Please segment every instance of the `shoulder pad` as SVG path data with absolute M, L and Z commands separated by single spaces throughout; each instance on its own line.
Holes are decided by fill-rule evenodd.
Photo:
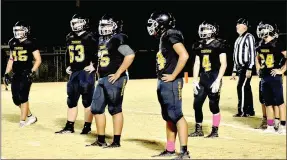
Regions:
M 8 43 L 9 46 L 13 45 L 13 41 L 14 43 L 16 39 L 14 37 L 10 39 Z
M 167 33 L 168 37 L 170 35 L 178 35 L 182 36 L 182 35 L 181 31 L 174 29 L 169 29 L 168 31 L 167 29 Z
M 127 42 L 128 38 L 128 36 L 126 34 L 120 33 L 115 35 L 114 34 L 113 39 L 114 39 L 118 41 L 120 45 L 123 44 L 125 44 Z
M 70 32 L 66 37 L 66 42 L 69 38 L 73 38 L 74 36 L 73 32 Z

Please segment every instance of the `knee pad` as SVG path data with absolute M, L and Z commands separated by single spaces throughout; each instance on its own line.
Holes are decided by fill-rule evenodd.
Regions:
M 93 115 L 98 114 L 103 114 L 105 111 L 105 106 L 98 106 L 100 105 L 96 103 L 98 102 L 93 100 L 91 103 L 91 111 Z
M 183 116 L 182 112 L 178 113 L 175 112 L 177 111 L 170 111 L 172 110 L 168 111 L 168 119 L 171 120 L 175 125 Z
M 108 110 L 111 115 L 113 116 L 114 115 L 122 112 L 122 106 L 121 105 L 119 106 L 108 106 Z
M 218 93 L 211 93 L 210 98 L 209 96 L 210 100 L 209 98 L 209 103 L 210 111 L 214 114 L 216 114 L 220 112 L 219 105 L 219 97 Z
M 18 106 L 21 104 L 20 98 L 17 96 L 13 96 L 12 98 L 15 105 Z
M 77 103 L 73 98 L 69 97 L 67 99 L 67 104 L 69 108 L 73 108 L 77 106 Z

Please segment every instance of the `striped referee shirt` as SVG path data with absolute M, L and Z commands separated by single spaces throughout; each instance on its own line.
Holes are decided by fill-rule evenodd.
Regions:
M 233 59 L 234 63 L 233 72 L 237 72 L 237 68 L 245 68 L 251 70 L 255 64 L 256 51 L 255 44 L 255 39 L 253 35 L 247 32 L 246 32 L 239 36 L 235 42 L 234 47 Z

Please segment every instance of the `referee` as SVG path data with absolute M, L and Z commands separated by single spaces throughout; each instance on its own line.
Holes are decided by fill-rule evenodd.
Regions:
M 231 80 L 236 80 L 236 74 L 237 74 L 239 78 L 237 86 L 238 102 L 238 110 L 237 114 L 234 115 L 234 117 L 245 117 L 254 116 L 255 114 L 253 106 L 253 98 L 252 91 L 250 83 L 252 78 L 252 70 L 255 64 L 256 51 L 255 48 L 255 40 L 253 35 L 247 32 L 249 25 L 248 21 L 244 18 L 240 18 L 237 22 L 237 27 L 236 25 L 237 32 L 239 36 L 235 42 L 234 47 L 234 51 L 233 56 L 234 64 L 232 76 Z

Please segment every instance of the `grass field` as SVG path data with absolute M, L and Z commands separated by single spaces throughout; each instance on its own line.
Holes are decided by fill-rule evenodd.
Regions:
M 105 149 L 97 147 L 85 147 L 85 145 L 94 142 L 96 131 L 95 123 L 92 124 L 92 134 L 84 136 L 79 134 L 83 125 L 83 108 L 80 99 L 78 116 L 75 126 L 75 133 L 68 135 L 55 135 L 54 132 L 62 128 L 66 122 L 66 83 L 36 83 L 32 85 L 30 96 L 30 106 L 33 114 L 39 118 L 36 124 L 22 128 L 18 128 L 20 108 L 15 107 L 12 100 L 11 91 L 5 91 L 3 85 L 1 93 L 2 114 L 1 116 L 2 124 L 1 133 L 2 131 L 1 143 L 2 157 L 9 159 L 49 159 L 53 158 L 78 159 L 105 159 L 126 158 L 151 159 L 151 156 L 157 154 L 163 150 L 165 146 L 165 123 L 161 117 L 159 104 L 157 101 L 156 91 L 157 79 L 150 79 L 148 80 L 130 80 L 127 84 L 125 92 L 123 107 L 124 117 L 124 126 L 121 145 L 121 148 L 111 149 Z M 236 88 L 237 82 L 229 80 L 230 77 L 224 77 L 220 105 L 222 118 L 219 130 L 219 138 L 215 139 L 195 138 L 189 138 L 188 147 L 193 159 L 238 159 L 249 159 L 253 158 L 260 159 L 286 159 L 286 135 L 269 134 L 265 134 L 258 130 L 252 129 L 260 124 L 262 115 L 261 108 L 258 98 L 258 87 L 259 81 L 258 77 L 253 77 L 252 82 L 252 86 L 256 116 L 248 118 L 235 118 L 231 116 L 237 111 L 237 99 Z M 190 132 L 194 130 L 193 93 L 191 79 L 190 77 L 189 83 L 184 84 L 183 93 L 183 112 L 188 122 Z M 211 129 L 212 114 L 209 110 L 208 99 L 203 106 L 204 119 L 204 129 L 205 135 L 209 133 Z M 108 137 L 107 141 L 111 143 L 113 134 L 112 121 L 111 116 L 107 114 L 107 126 L 106 133 Z M 284 81 L 284 93 L 286 98 L 286 78 Z M 176 146 L 177 152 L 179 149 L 179 143 L 177 140 Z

